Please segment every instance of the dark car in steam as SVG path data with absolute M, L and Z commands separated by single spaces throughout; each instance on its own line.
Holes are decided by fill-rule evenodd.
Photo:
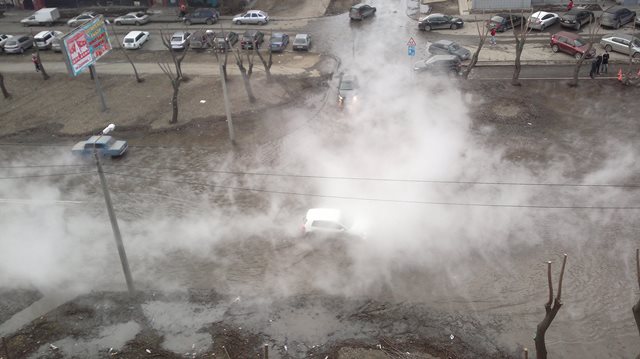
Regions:
M 215 48 L 217 51 L 222 52 L 230 51 L 234 45 L 238 42 L 239 38 L 238 33 L 231 31 L 225 32 L 227 33 L 222 32 L 216 33 L 214 40 Z
M 356 76 L 351 74 L 346 73 L 342 73 L 340 77 L 338 88 L 338 103 L 340 107 L 344 107 L 347 101 L 356 103 L 358 100 L 358 81 Z
M 472 53 L 467 49 L 452 41 L 448 40 L 439 40 L 429 45 L 428 52 L 435 55 L 440 54 L 446 54 L 455 55 L 463 61 L 469 59 Z
M 505 13 L 499 13 L 492 17 L 487 23 L 489 29 L 495 28 L 499 32 L 503 32 L 512 28 L 520 26 L 524 20 L 521 15 Z
M 94 150 L 100 155 L 111 157 L 118 157 L 124 155 L 128 147 L 127 141 L 121 140 L 117 140 L 111 136 L 103 135 L 94 135 L 87 140 L 78 142 L 72 149 L 72 154 L 78 155 L 89 156 L 93 154 Z
M 427 31 L 431 31 L 433 29 L 450 29 L 454 30 L 463 27 L 464 23 L 462 19 L 458 17 L 455 17 L 438 13 L 434 13 L 427 16 L 423 18 L 419 21 L 418 26 L 419 30 Z
M 285 50 L 288 45 L 289 41 L 289 35 L 288 35 L 284 33 L 274 33 L 270 38 L 270 50 L 273 52 L 281 52 Z

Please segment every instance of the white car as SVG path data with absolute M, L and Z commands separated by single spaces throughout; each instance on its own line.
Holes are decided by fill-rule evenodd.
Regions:
M 267 13 L 263 11 L 257 10 L 250 10 L 245 13 L 235 16 L 232 21 L 233 23 L 238 25 L 243 24 L 255 24 L 264 25 L 269 22 L 269 17 Z
M 560 21 L 559 15 L 555 13 L 551 13 L 543 11 L 533 12 L 529 18 L 528 25 L 529 28 L 538 30 L 542 31 L 546 28 Z
M 316 234 L 321 235 L 347 235 L 364 238 L 365 234 L 363 228 L 362 222 L 351 218 L 346 215 L 339 209 L 327 208 L 313 208 L 308 210 L 303 220 L 303 231 L 304 235 Z
M 4 34 L 0 34 L 0 50 L 2 50 L 6 41 L 10 38 L 12 37 L 12 35 Z
M 190 32 L 178 31 L 173 34 L 170 39 L 170 43 L 172 51 L 173 50 L 184 50 L 188 45 L 190 38 L 191 34 Z
M 62 32 L 58 31 L 41 31 L 34 36 L 34 43 L 38 48 L 42 50 L 51 48 L 52 44 L 54 40 L 55 36 L 62 36 Z
M 149 40 L 150 36 L 150 33 L 145 31 L 131 31 L 124 37 L 122 45 L 124 49 L 140 49 L 145 42 Z
M 297 34 L 294 39 L 292 47 L 294 51 L 309 51 L 311 44 L 312 38 L 311 40 L 311 35 L 307 34 Z

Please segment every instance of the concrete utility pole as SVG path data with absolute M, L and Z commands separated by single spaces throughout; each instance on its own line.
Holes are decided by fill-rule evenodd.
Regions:
M 226 115 L 227 119 L 229 134 L 229 138 L 232 144 L 235 144 L 235 137 L 232 119 L 229 99 L 228 96 L 226 81 L 223 71 L 223 66 L 221 61 L 217 61 L 219 62 L 219 70 L 222 83 L 223 95 Z
M 101 183 L 109 216 L 117 247 L 119 254 L 125 277 L 128 289 L 130 295 L 133 296 L 135 291 L 131 274 L 118 223 L 113 209 L 110 195 L 99 156 L 94 143 L 94 155 L 96 162 L 97 168 Z M 99 138 L 111 132 L 115 127 L 115 125 L 111 124 L 103 130 Z
M 100 82 L 98 78 L 97 73 L 93 64 L 89 66 L 90 73 L 94 81 L 96 88 L 96 90 L 100 98 L 101 102 L 101 108 L 102 112 L 106 112 L 108 110 L 104 94 L 102 90 Z

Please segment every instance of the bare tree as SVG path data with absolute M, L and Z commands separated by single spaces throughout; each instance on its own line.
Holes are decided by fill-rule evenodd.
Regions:
M 236 59 L 236 63 L 241 73 L 243 80 L 244 86 L 248 96 L 250 102 L 252 103 L 256 101 L 256 99 L 254 95 L 251 87 L 250 78 L 252 74 L 253 64 L 253 60 L 252 56 L 249 56 L 249 52 L 246 50 L 247 60 L 249 64 L 248 70 L 244 65 L 242 55 L 239 49 L 234 53 Z M 254 48 L 256 45 L 254 43 Z
M 41 73 L 43 80 L 47 81 L 50 77 L 47 73 L 41 59 L 40 54 L 39 47 L 34 41 L 34 47 L 36 51 L 35 56 L 36 54 L 36 59 L 39 65 L 39 72 Z M 31 37 L 34 38 L 33 30 L 31 30 Z
M 174 68 L 172 69 L 170 65 L 166 63 L 162 63 L 158 62 L 158 65 L 171 82 L 173 90 L 172 101 L 171 100 L 172 108 L 172 117 L 169 124 L 175 124 L 178 120 L 178 96 L 181 83 L 184 79 L 181 69 L 181 64 L 189 48 L 188 42 L 180 55 L 177 55 L 175 51 L 172 50 L 169 38 L 164 35 L 162 31 L 160 35 L 164 46 L 167 48 L 173 60 Z
M 477 63 L 479 56 L 479 54 L 486 40 L 486 38 L 490 30 L 489 29 L 486 22 L 482 22 L 481 26 L 476 15 L 475 20 L 476 26 L 479 37 L 479 41 L 478 46 L 471 59 L 469 64 L 463 73 L 464 80 L 468 79 L 470 73 Z
M 581 67 L 586 57 L 585 55 L 590 53 L 593 47 L 593 44 L 601 26 L 600 25 L 600 21 L 596 20 L 592 17 L 589 21 L 589 25 L 590 25 L 588 33 L 587 47 L 583 55 L 578 58 L 575 66 L 572 80 L 569 82 L 569 86 L 574 87 L 578 86 L 578 78 Z M 552 48 L 553 51 L 556 52 L 558 51 L 557 46 Z
M 634 315 L 634 318 L 640 335 L 640 298 L 637 303 L 633 306 L 632 310 Z M 636 249 L 636 255 L 637 275 L 637 279 L 639 287 L 640 287 L 640 249 Z M 636 359 L 640 359 L 640 353 L 636 358 Z
M 0 89 L 2 90 L 3 96 L 6 100 L 7 99 L 11 97 L 11 95 L 6 88 L 4 81 L 4 77 L 1 72 L 0 75 Z
M 564 255 L 559 281 L 557 295 L 554 300 L 553 295 L 553 289 L 551 273 L 551 261 L 547 261 L 547 274 L 548 280 L 549 298 L 545 306 L 545 311 L 546 313 L 544 319 L 538 324 L 534 340 L 536 349 L 536 359 L 547 359 L 547 353 L 545 341 L 545 334 L 558 312 L 562 305 L 561 296 L 563 277 L 567 258 L 567 254 Z
M 186 55 L 189 49 L 189 43 L 187 42 L 184 47 L 183 51 L 181 51 L 179 55 L 172 48 L 170 41 L 170 37 L 164 34 L 161 29 L 160 35 L 163 45 L 167 48 L 170 54 L 175 67 L 176 73 L 181 80 L 185 80 L 181 67 L 182 62 Z
M 521 21 L 520 26 L 519 33 L 516 32 L 516 27 L 513 23 L 513 18 L 510 19 L 516 44 L 515 65 L 514 71 L 511 83 L 514 86 L 522 86 L 519 78 L 521 70 L 521 55 L 523 51 L 525 44 L 527 38 L 532 29 L 530 25 L 531 18 L 527 19 L 527 21 Z M 524 9 L 521 14 L 521 15 L 524 20 Z M 538 16 L 535 20 L 539 20 L 540 12 Z
M 272 51 L 270 45 L 268 48 L 268 61 L 265 61 L 265 60 L 257 47 L 255 47 L 255 50 L 257 54 L 265 69 L 266 76 L 267 82 L 271 82 L 272 78 L 270 70 L 272 66 L 273 63 L 272 58 Z M 271 36 L 273 35 L 272 33 Z
M 144 81 L 144 79 L 140 77 L 137 71 L 137 69 L 134 63 L 130 57 L 129 57 L 128 53 L 124 48 L 117 35 L 117 34 L 116 30 L 112 22 L 111 27 L 111 29 L 115 39 L 118 44 L 118 46 L 124 55 L 125 57 L 131 65 L 133 69 L 136 79 L 137 82 L 140 83 Z

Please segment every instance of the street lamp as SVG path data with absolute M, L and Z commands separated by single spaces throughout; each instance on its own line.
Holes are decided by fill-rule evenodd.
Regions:
M 113 209 L 110 195 L 97 149 L 96 145 L 102 136 L 106 135 L 115 129 L 115 124 L 110 124 L 104 129 L 103 129 L 100 135 L 93 143 L 93 154 L 96 162 L 97 168 L 101 183 L 110 220 L 120 258 L 128 289 L 130 295 L 133 296 L 135 291 L 131 274 L 119 227 L 115 213 Z

